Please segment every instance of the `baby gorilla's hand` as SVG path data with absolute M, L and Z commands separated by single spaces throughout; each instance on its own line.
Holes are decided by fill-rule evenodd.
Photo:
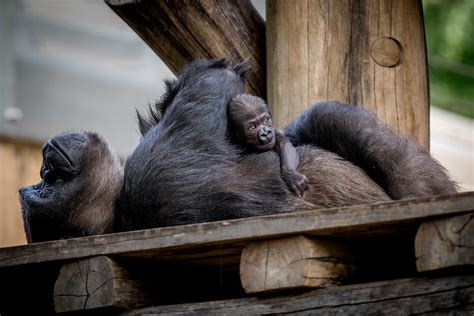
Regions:
M 296 171 L 283 171 L 282 173 L 282 177 L 285 182 L 292 192 L 293 191 L 298 197 L 302 198 L 304 193 L 304 190 L 307 188 L 308 180 L 306 176 Z

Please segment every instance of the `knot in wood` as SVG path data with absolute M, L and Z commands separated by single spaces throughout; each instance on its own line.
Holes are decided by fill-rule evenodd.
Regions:
M 402 48 L 401 44 L 395 39 L 387 37 L 377 39 L 372 45 L 370 53 L 372 58 L 375 62 L 381 66 L 386 67 L 395 67 L 401 62 Z

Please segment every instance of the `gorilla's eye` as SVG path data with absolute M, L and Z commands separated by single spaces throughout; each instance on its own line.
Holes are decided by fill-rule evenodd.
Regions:
M 43 179 L 46 184 L 51 184 L 55 182 L 56 178 L 57 178 L 55 173 L 53 171 L 49 171 L 49 170 L 44 173 Z
M 43 180 L 46 184 L 51 184 L 55 182 L 58 177 L 57 173 L 54 169 L 53 165 L 47 160 L 44 160 L 41 167 L 40 171 L 40 175 Z
M 251 130 L 255 130 L 256 128 L 256 124 L 255 123 L 251 123 L 249 126 L 250 131 Z

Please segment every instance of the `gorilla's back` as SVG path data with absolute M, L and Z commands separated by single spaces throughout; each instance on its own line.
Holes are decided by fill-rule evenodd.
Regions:
M 279 157 L 273 152 L 268 152 L 240 155 L 236 149 L 227 142 L 201 139 L 198 143 L 182 137 L 171 137 L 157 127 L 146 134 L 137 147 L 127 160 L 125 165 L 124 182 L 117 205 L 115 224 L 115 231 L 140 229 L 179 225 L 278 213 L 303 203 L 290 192 L 280 176 Z

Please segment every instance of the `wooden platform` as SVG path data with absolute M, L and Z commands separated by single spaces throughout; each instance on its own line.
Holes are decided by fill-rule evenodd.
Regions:
M 49 312 L 71 310 L 71 304 L 61 298 L 63 291 L 70 291 L 71 296 L 84 296 L 83 305 L 73 309 L 124 311 L 131 307 L 122 298 L 130 293 L 129 284 L 138 291 L 144 291 L 149 300 L 144 300 L 143 306 L 209 302 L 192 308 L 210 309 L 226 313 L 235 311 L 235 306 L 246 305 L 238 312 L 255 312 L 261 307 L 259 298 L 247 298 L 240 282 L 239 266 L 242 252 L 245 247 L 272 240 L 301 235 L 307 236 L 311 240 L 329 242 L 352 249 L 356 258 L 357 272 L 342 280 L 340 284 L 360 284 L 291 297 L 301 303 L 303 299 L 322 304 L 320 293 L 339 293 L 331 298 L 334 305 L 343 304 L 352 295 L 369 287 L 368 297 L 380 294 L 380 300 L 385 301 L 383 291 L 376 288 L 389 286 L 385 283 L 365 284 L 373 282 L 417 276 L 414 248 L 415 235 L 421 223 L 456 216 L 470 216 L 465 225 L 473 226 L 469 218 L 474 217 L 474 191 L 450 196 L 444 196 L 371 205 L 365 205 L 300 212 L 269 216 L 129 232 L 56 241 L 0 249 L 0 291 L 1 296 L 0 313 L 39 311 Z M 464 295 L 460 288 L 472 290 L 473 283 L 471 267 L 468 260 L 462 268 L 446 270 L 443 281 L 419 279 L 395 282 L 401 289 L 412 288 L 413 281 L 420 290 L 425 283 L 443 287 L 446 283 L 453 285 L 446 295 Z M 270 312 L 297 312 L 289 307 L 283 310 L 279 303 L 288 299 L 287 295 L 265 301 Z M 180 305 L 174 308 L 156 307 L 156 313 L 172 313 L 191 310 L 190 306 Z M 95 272 L 89 265 L 97 264 L 108 268 L 94 276 L 99 278 L 92 291 L 90 283 Z M 102 293 L 110 279 L 124 279 L 130 278 L 131 283 L 109 286 L 107 293 Z M 286 294 L 288 287 L 282 285 L 281 289 L 267 295 Z M 291 295 L 301 292 L 306 287 L 295 285 Z M 217 302 L 212 301 L 241 298 L 241 301 Z M 472 299 L 461 302 L 472 309 Z M 18 296 L 29 303 L 18 305 Z M 460 273 L 468 274 L 469 278 L 457 278 Z M 100 284 L 100 278 L 110 274 L 109 278 Z M 435 290 L 428 300 L 433 300 L 437 295 Z M 94 297 L 100 297 L 99 301 L 92 304 Z M 363 295 L 358 298 L 361 302 L 365 299 Z M 351 311 L 343 308 L 334 311 Z M 393 301 L 404 299 L 400 296 Z M 83 277 L 87 279 L 80 285 Z
M 400 309 L 403 305 L 403 314 L 421 314 L 425 313 L 441 315 L 453 313 L 460 315 L 471 315 L 474 311 L 474 276 L 464 276 L 437 278 L 413 278 L 345 286 L 308 292 L 303 294 L 297 294 L 266 298 L 260 298 L 256 297 L 200 303 L 175 305 L 146 308 L 124 313 L 128 315 L 150 314 L 169 315 L 233 315 L 280 314 L 317 315 L 400 315 Z
M 474 210 L 474 191 L 451 196 L 445 196 L 370 205 L 363 205 L 283 214 L 234 220 L 137 231 L 48 242 L 0 249 L 0 267 L 14 266 L 27 264 L 80 258 L 101 255 L 116 255 L 130 257 L 138 256 L 163 260 L 170 259 L 178 260 L 182 258 L 193 259 L 213 258 L 217 255 L 237 254 L 247 242 L 298 234 L 306 234 L 322 236 L 352 236 L 384 235 L 396 233 L 399 229 L 441 216 L 457 215 Z

